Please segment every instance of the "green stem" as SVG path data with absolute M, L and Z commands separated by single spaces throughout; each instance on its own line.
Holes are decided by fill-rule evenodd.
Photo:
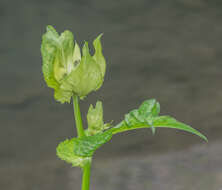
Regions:
M 76 125 L 78 137 L 80 137 L 85 136 L 85 135 L 82 122 L 80 109 L 79 106 L 78 96 L 74 95 L 73 98 L 73 102 L 74 114 Z M 91 163 L 91 159 L 90 161 L 86 162 L 84 166 L 82 167 L 83 171 L 82 184 L 82 190 L 89 190 L 90 182 L 90 177 Z
M 85 135 L 84 132 L 83 126 L 82 122 L 80 109 L 79 107 L 78 96 L 74 95 L 73 98 L 73 102 L 74 114 L 76 125 L 78 137 L 81 137 Z
M 82 190 L 89 190 L 90 182 L 90 175 L 91 165 L 91 161 L 90 161 L 86 163 L 83 168 L 83 172 L 82 185 Z

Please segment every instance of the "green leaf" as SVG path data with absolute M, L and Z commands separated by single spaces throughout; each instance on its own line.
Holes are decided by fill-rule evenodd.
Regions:
M 91 157 L 96 150 L 101 146 L 107 142 L 112 138 L 112 132 L 110 131 L 105 131 L 107 132 L 97 134 L 92 136 L 85 136 L 80 138 L 76 138 L 74 141 L 74 153 L 79 156 L 87 157 Z
M 158 116 L 158 115 L 160 112 L 160 104 L 154 99 L 149 99 L 151 100 L 147 100 L 143 102 L 141 106 L 140 106 L 138 110 L 141 115 L 145 117 L 147 117 L 154 116 L 152 117 Z
M 67 162 L 72 164 L 72 166 L 78 166 L 82 167 L 86 164 L 84 163 L 91 161 L 91 158 L 96 150 L 111 139 L 112 137 L 112 132 L 110 131 L 105 131 L 107 132 L 97 134 L 92 136 L 84 136 L 80 138 L 76 138 L 68 139 L 60 143 L 57 148 L 57 156 L 61 159 Z
M 139 108 L 138 110 L 134 110 L 130 112 L 131 113 L 125 115 L 125 120 L 119 123 L 116 127 L 109 129 L 114 134 L 130 130 L 132 130 L 140 128 L 154 128 L 154 129 L 158 127 L 173 128 L 189 132 L 194 134 L 200 137 L 206 141 L 207 141 L 207 138 L 202 134 L 198 131 L 190 126 L 178 121 L 175 119 L 169 116 L 158 116 L 158 115 L 160 108 L 159 103 L 154 100 L 148 100 L 150 101 L 145 101 Z
M 161 117 L 154 118 L 153 125 L 154 127 L 158 127 L 173 128 L 181 130 L 192 133 L 200 137 L 206 141 L 208 141 L 206 137 L 198 131 L 195 129 L 191 127 L 190 126 L 178 121 L 175 119 L 169 116 L 159 116 Z
M 64 141 L 59 144 L 56 150 L 57 150 L 57 155 L 60 159 L 72 164 L 72 166 L 78 166 L 83 167 L 87 161 L 88 162 L 91 161 L 91 157 L 85 157 L 77 155 L 74 152 L 74 148 L 73 150 L 75 138 L 71 138 L 73 139 L 68 139 Z
M 126 123 L 129 127 L 134 125 L 138 123 L 138 121 L 142 123 L 147 123 L 151 125 L 151 129 L 153 134 L 155 134 L 155 129 L 152 125 L 153 119 L 154 117 L 158 116 L 158 115 L 160 111 L 160 106 L 158 102 L 154 99 L 149 99 L 151 100 L 147 100 L 142 103 L 138 110 L 134 110 L 130 112 L 131 113 L 125 115 L 125 121 Z

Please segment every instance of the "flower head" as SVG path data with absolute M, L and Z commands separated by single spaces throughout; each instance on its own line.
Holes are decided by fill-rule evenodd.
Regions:
M 41 49 L 43 64 L 42 63 L 43 74 L 46 82 L 49 87 L 55 90 L 54 96 L 56 100 L 60 101 L 62 103 L 66 102 L 70 102 L 70 98 L 74 95 L 78 95 L 80 98 L 84 98 L 88 94 L 93 91 L 98 90 L 101 86 L 103 82 L 106 68 L 106 64 L 105 59 L 102 53 L 102 46 L 100 41 L 101 35 L 98 36 L 93 42 L 95 52 L 93 56 L 90 55 L 87 41 L 84 44 L 82 50 L 82 56 L 80 49 L 78 45 L 74 40 L 73 34 L 69 30 L 65 30 L 60 36 L 52 26 L 47 26 L 47 32 L 43 35 Z

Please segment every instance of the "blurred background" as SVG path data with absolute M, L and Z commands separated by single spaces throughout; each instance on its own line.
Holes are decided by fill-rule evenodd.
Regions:
M 222 190 L 222 184 L 222 85 L 222 47 L 221 43 L 222 29 L 222 0 L 171 0 L 167 1 L 155 0 L 117 0 L 110 1 L 98 0 L 22 0 L 18 1 L 6 0 L 0 0 L 0 7 L 0 87 L 0 123 L 1 127 L 0 138 L 0 190 L 79 190 L 81 183 L 81 172 L 79 168 L 73 168 L 56 157 L 56 147 L 60 141 L 76 135 L 72 107 L 71 103 L 62 105 L 56 102 L 53 97 L 53 90 L 48 88 L 44 82 L 41 67 L 41 57 L 40 53 L 41 37 L 48 24 L 53 25 L 59 33 L 67 29 L 72 31 L 76 40 L 81 44 L 85 40 L 91 42 L 100 32 L 105 33 L 102 40 L 104 53 L 107 61 L 107 71 L 103 87 L 98 91 L 89 95 L 81 104 L 82 114 L 86 125 L 84 116 L 87 112 L 90 103 L 96 104 L 96 100 L 103 100 L 105 122 L 113 120 L 115 125 L 124 118 L 124 114 L 137 107 L 146 99 L 155 98 L 160 102 L 162 115 L 170 115 L 198 129 L 208 137 L 209 143 L 205 142 L 196 136 L 183 132 L 171 129 L 157 129 L 156 136 L 152 135 L 151 130 L 138 130 L 116 135 L 111 141 L 96 152 L 92 168 L 91 189 L 102 190 L 201 190 Z

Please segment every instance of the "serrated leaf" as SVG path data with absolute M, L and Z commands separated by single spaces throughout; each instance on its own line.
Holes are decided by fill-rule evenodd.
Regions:
M 82 167 L 86 164 L 84 163 L 91 161 L 91 158 L 96 150 L 111 139 L 112 137 L 112 132 L 110 131 L 105 131 L 107 132 L 97 134 L 92 136 L 84 136 L 80 138 L 76 138 L 68 139 L 60 143 L 57 148 L 57 156 L 61 159 L 67 162 L 72 164 L 72 166 L 78 166 Z
M 160 108 L 159 103 L 154 100 L 149 100 L 151 101 L 146 101 L 140 106 L 138 110 L 134 110 L 130 112 L 131 113 L 125 115 L 125 117 L 124 121 L 120 122 L 117 126 L 109 130 L 114 134 L 130 130 L 141 128 L 151 128 L 152 130 L 158 127 L 173 128 L 189 132 L 194 134 L 200 137 L 206 141 L 207 141 L 207 138 L 202 134 L 198 131 L 190 126 L 178 121 L 175 119 L 169 116 L 157 116 L 159 112 Z
M 73 150 L 75 138 L 71 138 L 73 139 L 68 139 L 60 143 L 57 147 L 56 152 L 57 150 L 57 155 L 60 159 L 72 164 L 72 166 L 76 166 L 83 167 L 87 161 L 88 162 L 91 161 L 91 157 L 85 157 L 77 155 L 74 152 L 74 148 Z
M 91 157 L 96 150 L 101 146 L 107 142 L 112 138 L 112 132 L 110 131 L 105 131 L 107 132 L 97 134 L 92 136 L 85 136 L 80 138 L 76 138 L 74 141 L 74 145 L 73 148 L 75 155 L 76 155 L 84 157 Z

